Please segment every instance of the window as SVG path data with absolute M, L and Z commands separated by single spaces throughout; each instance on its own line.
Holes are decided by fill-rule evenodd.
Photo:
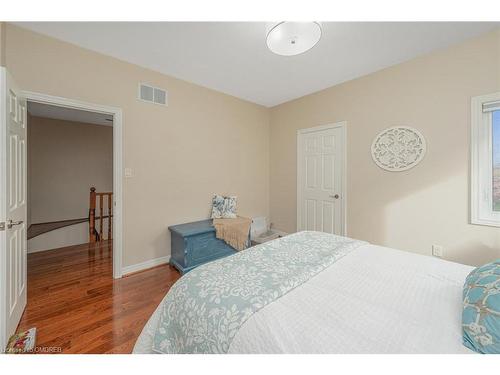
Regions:
M 471 119 L 472 130 L 471 137 L 471 223 L 478 224 L 500 226 L 500 92 L 493 94 L 472 98 Z

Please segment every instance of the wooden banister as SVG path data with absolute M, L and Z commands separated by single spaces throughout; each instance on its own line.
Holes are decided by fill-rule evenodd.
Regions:
M 99 195 L 100 201 L 99 199 L 100 215 L 100 223 L 99 238 L 102 239 L 103 237 L 103 200 L 103 195 L 101 194 Z
M 95 242 L 104 240 L 104 219 L 107 218 L 108 219 L 108 223 L 107 240 L 111 240 L 112 236 L 113 198 L 112 200 L 113 192 L 96 192 L 95 186 L 90 189 L 89 216 L 89 242 L 93 243 Z M 97 197 L 99 197 L 99 202 L 98 206 L 99 212 L 99 231 L 97 231 L 96 224 L 96 218 L 95 213 L 97 206 Z M 104 202 L 106 201 L 108 205 L 108 215 L 104 217 Z
M 90 192 L 89 214 L 89 242 L 92 243 L 96 242 L 95 223 L 95 214 L 96 200 L 96 196 L 95 187 L 91 187 Z

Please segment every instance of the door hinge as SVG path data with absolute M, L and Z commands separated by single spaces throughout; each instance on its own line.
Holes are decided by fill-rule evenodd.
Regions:
M 0 222 L 0 231 L 4 231 L 5 229 L 5 222 Z

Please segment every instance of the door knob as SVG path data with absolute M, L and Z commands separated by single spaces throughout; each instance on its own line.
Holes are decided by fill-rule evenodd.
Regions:
M 9 229 L 16 225 L 19 225 L 23 223 L 23 221 L 22 220 L 18 221 L 16 221 L 8 220 L 7 224 L 7 228 Z
M 331 195 L 328 197 L 335 199 L 339 199 L 340 198 L 339 194 L 334 194 L 336 195 Z

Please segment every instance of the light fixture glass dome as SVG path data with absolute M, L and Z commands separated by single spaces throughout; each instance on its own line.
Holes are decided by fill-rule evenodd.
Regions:
M 316 45 L 321 37 L 321 25 L 317 22 L 280 22 L 270 29 L 267 35 L 267 45 L 270 50 L 278 55 L 289 56 L 297 55 L 307 51 Z

